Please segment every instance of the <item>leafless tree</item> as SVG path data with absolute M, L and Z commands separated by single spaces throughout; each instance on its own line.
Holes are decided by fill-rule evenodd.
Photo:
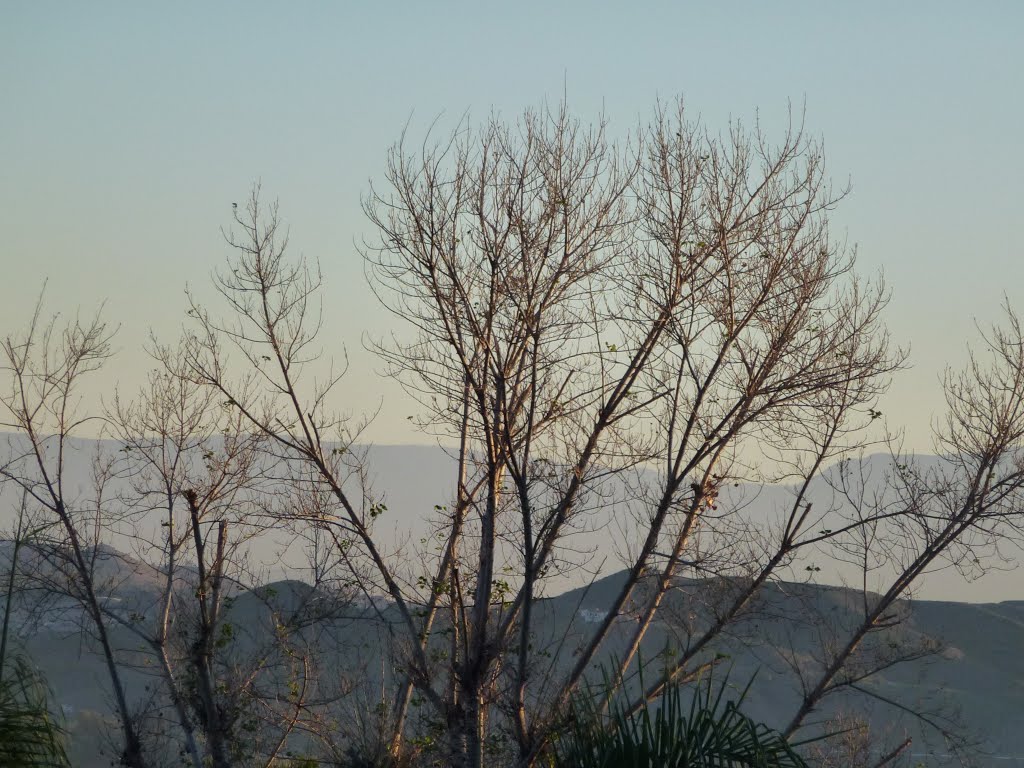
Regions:
M 316 722 L 316 712 L 334 701 L 319 673 L 321 648 L 306 635 L 311 624 L 330 625 L 345 602 L 329 591 L 323 572 L 315 575 L 309 588 L 278 596 L 247 564 L 247 546 L 271 530 L 279 531 L 280 508 L 295 509 L 300 494 L 276 481 L 274 464 L 265 460 L 261 435 L 250 431 L 237 409 L 225 408 L 214 390 L 196 385 L 184 368 L 180 350 L 154 344 L 152 351 L 159 365 L 135 401 L 114 400 L 107 422 L 123 456 L 121 470 L 131 486 L 119 496 L 134 523 L 132 537 L 140 562 L 148 563 L 163 586 L 153 603 L 111 613 L 112 618 L 144 642 L 143 664 L 154 661 L 178 737 L 194 766 L 273 765 L 294 742 L 293 736 Z M 296 535 L 290 532 L 279 548 L 291 543 Z
M 358 592 L 393 658 L 371 716 L 380 750 L 396 760 L 415 758 L 458 766 L 537 765 L 599 664 L 611 674 L 605 706 L 645 707 L 670 686 L 704 671 L 758 610 L 765 590 L 813 556 L 862 568 L 862 608 L 852 625 L 835 626 L 817 666 L 797 664 L 800 701 L 786 731 L 793 735 L 835 690 L 871 692 L 863 683 L 889 666 L 932 651 L 931 646 L 888 653 L 875 640 L 902 618 L 910 589 L 939 561 L 970 568 L 982 551 L 1015 530 L 1020 509 L 1024 342 L 1016 316 L 989 338 L 995 362 L 946 379 L 949 416 L 937 433 L 942 464 L 928 468 L 898 456 L 881 495 L 859 494 L 848 484 L 850 460 L 884 439 L 877 402 L 906 356 L 890 344 L 881 316 L 889 298 L 884 284 L 857 276 L 853 250 L 830 235 L 827 215 L 844 195 L 829 187 L 820 147 L 796 122 L 776 142 L 737 123 L 718 136 L 690 119 L 680 103 L 662 107 L 631 141 L 618 145 L 562 108 L 527 112 L 513 124 L 492 116 L 479 130 L 464 124 L 439 142 L 414 146 L 403 136 L 390 153 L 384 180 L 364 201 L 376 234 L 361 247 L 374 292 L 405 326 L 373 349 L 421 407 L 416 425 L 449 445 L 456 469 L 454 498 L 434 507 L 433 532 L 418 551 L 377 530 L 387 500 L 375 493 L 360 436 L 364 422 L 338 416 L 341 375 L 321 356 L 320 270 L 287 254 L 287 233 L 258 190 L 235 213 L 227 265 L 213 278 L 225 312 L 190 295 L 192 325 L 180 351 L 158 350 L 161 369 L 135 404 L 114 403 L 108 419 L 124 455 L 97 461 L 96 499 L 69 509 L 60 480 L 63 445 L 78 423 L 68 411 L 74 383 L 106 357 L 108 338 L 102 324 L 71 327 L 62 340 L 35 319 L 26 340 L 4 344 L 14 387 L 5 404 L 31 449 L 3 465 L 4 472 L 61 524 L 71 569 L 107 659 L 125 728 L 126 760 L 143 761 L 137 726 L 118 678 L 120 660 L 103 631 L 113 620 L 145 641 L 192 764 L 231 765 L 242 722 L 257 710 L 278 728 L 259 758 L 273 763 L 296 732 L 340 752 L 309 629 L 322 614 L 270 608 L 272 644 L 247 647 L 248 669 L 225 655 L 231 599 L 256 582 L 241 571 L 246 538 L 268 520 L 316 544 L 316 573 Z M 89 580 L 104 526 L 128 524 L 164 586 L 153 609 L 129 617 L 106 609 Z M 612 532 L 625 569 L 605 613 L 589 626 L 551 616 L 544 599 L 569 575 L 597 577 L 596 541 Z M 741 498 L 742 489 L 772 484 L 793 489 L 786 502 L 767 511 Z M 131 490 L 110 507 L 104 478 L 129 477 Z M 839 459 L 838 484 L 827 495 L 815 478 Z M 650 658 L 652 642 L 669 632 L 677 644 Z
M 41 302 L 23 338 L 7 337 L 3 346 L 10 389 L 3 400 L 12 434 L 0 472 L 23 498 L 22 520 L 31 520 L 32 539 L 16 538 L 10 580 L 20 571 L 36 605 L 42 596 L 57 600 L 52 608 L 67 611 L 67 598 L 82 609 L 82 630 L 95 640 L 109 675 L 116 716 L 122 730 L 121 763 L 136 766 L 159 764 L 163 758 L 157 743 L 183 748 L 194 765 L 233 765 L 239 760 L 269 765 L 295 743 L 310 744 L 322 735 L 318 719 L 339 697 L 319 673 L 320 655 L 338 628 L 309 628 L 334 622 L 346 603 L 328 585 L 328 574 L 318 571 L 309 590 L 277 598 L 245 564 L 248 540 L 268 529 L 284 507 L 297 509 L 303 496 L 269 474 L 259 435 L 246 430 L 238 412 L 222 406 L 215 393 L 186 377 L 176 350 L 154 347 L 159 366 L 137 399 L 129 403 L 116 396 L 102 418 L 84 413 L 77 398 L 83 379 L 107 359 L 111 335 L 98 317 L 88 324 L 43 320 Z M 83 453 L 75 438 L 86 424 L 117 442 L 116 449 L 102 443 L 93 459 L 91 477 L 68 476 L 72 466 L 81 468 Z M 148 694 L 128 688 L 127 673 L 156 669 L 157 681 Z M 238 597 L 247 598 L 244 621 L 230 605 Z M 162 584 L 155 598 L 138 582 Z M 131 636 L 144 641 L 141 652 L 124 641 Z
M 310 467 L 310 481 L 330 489 L 339 513 L 321 517 L 361 582 L 381 587 L 400 612 L 406 671 L 391 708 L 391 752 L 402 752 L 412 697 L 422 698 L 446 735 L 449 760 L 476 767 L 506 733 L 522 763 L 534 762 L 610 634 L 625 632 L 627 649 L 616 676 L 624 680 L 668 592 L 682 573 L 753 574 L 702 639 L 640 701 L 659 694 L 748 603 L 755 591 L 801 548 L 823 541 L 805 488 L 824 462 L 864 443 L 876 399 L 903 356 L 891 350 L 879 316 L 887 300 L 884 288 L 855 278 L 851 253 L 827 234 L 827 213 L 839 198 L 827 186 L 819 148 L 796 126 L 776 146 L 737 125 L 721 138 L 688 121 L 682 108 L 662 110 L 632 146 L 620 148 L 607 141 L 603 123 L 590 129 L 561 111 L 528 113 L 514 126 L 493 118 L 478 132 L 463 128 L 442 143 L 412 152 L 403 140 L 389 156 L 386 191 L 372 192 L 365 209 L 381 235 L 363 250 L 379 297 L 414 330 L 377 349 L 423 409 L 422 427 L 457 442 L 458 491 L 451 509 L 441 506 L 440 554 L 427 573 L 414 574 L 384 551 L 372 528 L 380 505 L 349 496 L 347 471 L 324 441 L 334 424 L 325 409 L 328 386 L 303 396 L 299 376 L 317 332 L 314 274 L 287 261 L 275 211 L 264 219 L 257 194 L 238 216 L 237 255 L 217 283 L 238 319 L 222 321 L 197 303 L 190 311 L 200 323 L 192 342 L 191 369 L 289 457 Z M 600 500 L 615 501 L 609 514 L 628 535 L 628 576 L 603 622 L 577 649 L 570 669 L 536 663 L 534 611 L 552 576 L 579 563 Z M 796 478 L 804 488 L 767 539 L 717 505 L 721 487 L 738 480 Z M 232 348 L 248 366 L 249 374 L 232 373 L 227 357 Z M 628 610 L 636 620 L 624 631 L 619 618 Z
M 122 734 L 122 764 L 138 768 L 146 765 L 137 722 L 129 702 L 104 607 L 105 594 L 96 569 L 103 555 L 104 524 L 112 522 L 104 517 L 104 494 L 111 472 L 109 459 L 99 455 L 94 464 L 93 495 L 84 494 L 69 483 L 64 471 L 74 435 L 93 418 L 80 412 L 79 390 L 83 379 L 100 368 L 109 356 L 112 332 L 98 315 L 90 320 L 76 319 L 63 324 L 58 315 L 46 320 L 41 297 L 24 334 L 4 337 L 2 345 L 6 389 L 0 399 L 4 412 L 3 427 L 17 434 L 9 443 L 10 453 L 0 465 L 0 476 L 27 494 L 49 526 L 51 545 L 44 550 L 61 584 L 55 585 L 77 599 L 87 619 L 83 628 L 94 636 L 105 664 Z
M 947 413 L 935 424 L 936 461 L 924 463 L 894 451 L 890 473 L 870 485 L 850 464 L 840 467 L 839 486 L 858 525 L 847 535 L 830 542 L 840 559 L 856 559 L 865 577 L 859 621 L 846 632 L 821 665 L 804 680 L 802 700 L 785 731 L 793 735 L 825 698 L 836 691 L 853 688 L 878 698 L 880 694 L 865 689 L 863 682 L 882 669 L 921 655 L 889 643 L 872 643 L 873 638 L 900 624 L 908 612 L 910 591 L 927 572 L 950 566 L 972 576 L 981 573 L 994 554 L 996 545 L 1019 532 L 1024 499 L 1024 336 L 1018 316 L 1006 305 L 1004 322 L 984 338 L 990 358 L 988 362 L 973 355 L 963 372 L 947 371 L 945 378 Z M 956 736 L 942 719 L 922 712 L 917 714 L 947 736 Z M 866 578 L 878 571 L 880 588 L 870 589 Z M 900 709 L 900 702 L 885 702 Z
M 521 759 L 530 762 L 628 605 L 636 617 L 619 670 L 620 680 L 633 661 L 675 577 L 685 570 L 709 572 L 714 554 L 694 555 L 714 540 L 736 542 L 715 514 L 721 485 L 757 474 L 743 462 L 753 449 L 807 481 L 825 460 L 854 441 L 901 356 L 890 352 L 879 320 L 886 293 L 851 276 L 852 257 L 828 236 L 826 213 L 838 199 L 826 185 L 819 148 L 796 127 L 776 146 L 736 125 L 721 139 L 688 121 L 682 108 L 659 111 L 631 154 L 609 147 L 600 127 L 590 132 L 562 112 L 529 114 L 515 128 L 493 121 L 480 134 L 411 158 L 400 144 L 388 168 L 393 195 L 373 197 L 367 210 L 383 234 L 376 250 L 367 251 L 384 299 L 420 331 L 415 342 L 382 350 L 414 392 L 429 392 L 434 424 L 445 419 L 465 431 L 484 494 L 466 501 L 479 525 L 480 544 L 459 569 L 460 578 L 473 580 L 472 597 L 461 600 L 467 658 L 453 670 L 468 706 L 470 763 L 479 764 L 487 704 L 496 704 L 495 681 L 514 668 L 512 716 Z M 658 477 L 645 493 L 625 582 L 599 629 L 586 642 L 569 675 L 529 697 L 528 669 L 532 603 L 557 551 L 572 539 L 582 497 L 607 475 L 640 462 L 655 462 Z M 816 519 L 800 493 L 774 547 L 758 564 L 750 593 L 790 557 Z M 522 580 L 506 605 L 493 606 L 494 559 L 504 556 Z M 544 458 L 568 476 L 562 485 L 552 484 L 538 468 Z M 741 610 L 749 596 L 738 595 L 708 639 Z M 637 584 L 656 573 L 655 588 L 639 596 Z M 735 574 L 741 563 L 734 559 L 713 568 Z M 512 542 L 502 554 L 493 530 Z M 506 475 L 515 491 L 502 493 Z

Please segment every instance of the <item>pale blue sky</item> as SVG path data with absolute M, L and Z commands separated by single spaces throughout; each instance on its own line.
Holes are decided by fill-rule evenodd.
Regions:
M 0 292 L 0 333 L 20 326 L 46 277 L 50 308 L 91 310 L 105 298 L 107 317 L 122 325 L 119 355 L 94 391 L 138 384 L 144 367 L 139 350 L 150 327 L 169 339 L 181 324 L 184 283 L 201 284 L 226 253 L 218 230 L 256 177 L 280 203 L 296 250 L 321 260 L 328 283 L 328 353 L 348 347 L 354 359 L 345 405 L 356 412 L 372 408 L 382 392 L 385 406 L 370 436 L 387 443 L 417 441 L 405 418 L 411 411 L 393 385 L 368 373 L 375 363 L 360 350 L 360 333 L 390 322 L 371 302 L 353 243 L 367 229 L 358 205 L 370 178 L 380 178 L 386 149 L 411 116 L 414 136 L 437 115 L 482 117 L 493 107 L 508 115 L 567 91 L 571 107 L 587 118 L 604 108 L 615 132 L 626 133 L 658 98 L 682 94 L 711 127 L 724 127 L 730 115 L 750 119 L 758 108 L 770 126 L 784 117 L 788 100 L 807 106 L 807 128 L 824 139 L 829 167 L 836 182 L 853 181 L 853 193 L 832 220 L 859 247 L 862 271 L 884 269 L 895 295 L 888 318 L 897 341 L 912 344 L 914 369 L 902 375 L 883 408 L 895 424 L 909 427 L 909 444 L 928 449 L 928 416 L 941 405 L 937 377 L 945 363 L 960 363 L 974 320 L 993 320 L 1003 293 L 1024 310 L 1024 270 L 1018 225 L 1024 173 L 1024 4 L 1017 2 L 508 3 L 481 8 L 471 3 L 59 3 L 0 1 Z

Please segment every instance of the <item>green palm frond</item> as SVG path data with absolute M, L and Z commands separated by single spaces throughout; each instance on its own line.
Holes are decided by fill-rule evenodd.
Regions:
M 51 714 L 49 708 L 49 691 L 40 674 L 21 657 L 6 659 L 3 677 L 0 681 L 0 765 L 4 768 L 64 768 L 70 763 L 64 748 L 65 735 L 64 730 Z
M 607 716 L 600 712 L 593 695 L 581 696 L 574 702 L 570 726 L 555 743 L 550 765 L 556 768 L 808 768 L 807 764 L 782 735 L 752 720 L 739 710 L 747 690 L 735 701 L 723 701 L 725 684 L 716 690 L 709 681 L 685 695 L 681 686 L 670 686 L 662 696 L 657 707 L 647 707 L 634 714 L 615 706 Z

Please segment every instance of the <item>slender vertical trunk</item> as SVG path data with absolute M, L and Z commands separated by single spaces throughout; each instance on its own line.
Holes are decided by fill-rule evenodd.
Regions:
M 451 635 L 449 669 L 456 670 L 459 662 L 460 623 L 459 618 L 459 609 L 462 604 L 458 567 L 459 548 L 469 495 L 466 485 L 468 460 L 470 386 L 467 378 L 464 384 L 462 418 L 460 432 L 457 485 L 451 532 L 447 546 L 438 570 L 437 583 L 433 584 L 419 641 L 421 649 L 425 650 L 440 606 L 443 584 L 447 580 L 447 592 L 451 609 Z M 397 757 L 401 754 L 404 728 L 412 696 L 413 682 L 411 675 L 407 675 L 396 698 L 394 724 L 388 750 L 392 756 Z M 458 687 L 455 673 L 449 675 L 449 685 L 446 718 L 449 723 L 449 733 L 453 733 L 453 714 L 458 708 Z
M 521 758 L 525 758 L 531 750 L 529 731 L 526 712 L 526 696 L 533 603 L 535 598 L 534 591 L 535 583 L 532 511 L 526 487 L 522 485 L 519 490 L 522 511 L 524 546 L 523 557 L 524 569 L 523 602 L 519 642 L 516 687 L 516 701 L 514 717 Z
M 122 763 L 129 768 L 146 768 L 146 762 L 143 755 L 142 747 L 127 700 L 124 688 L 100 605 L 93 588 L 91 577 L 81 571 L 86 593 L 87 610 L 93 619 L 112 686 L 118 713 L 121 723 L 124 740 Z M 74 547 L 78 552 L 77 542 Z
M 201 638 L 193 647 L 193 662 L 197 678 L 197 689 L 204 715 L 201 723 L 212 763 L 213 768 L 230 768 L 230 763 L 227 757 L 227 735 L 216 697 L 215 680 L 212 668 L 212 655 Z
M 503 475 L 496 455 L 497 451 L 492 449 L 488 470 L 491 474 L 486 508 L 483 516 L 477 581 L 474 597 L 471 631 L 467 633 L 469 651 L 462 667 L 463 677 L 462 684 L 466 716 L 464 722 L 467 745 L 466 765 L 470 768 L 483 768 L 484 739 L 486 716 L 483 705 L 483 692 L 484 684 L 491 662 L 491 649 L 488 642 L 496 539 L 496 520 Z
M 173 673 L 172 667 L 163 644 L 159 644 L 157 653 L 163 675 L 166 681 L 174 709 L 184 736 L 185 746 L 194 768 L 203 768 L 203 763 L 195 737 L 195 729 L 188 715 L 184 701 Z
M 124 740 L 122 763 L 129 768 L 147 768 L 141 743 L 129 705 L 102 609 L 95 591 L 90 563 L 81 547 L 79 536 L 62 502 L 58 501 L 55 509 L 63 524 L 71 545 L 74 566 L 84 592 L 85 609 L 93 622 L 101 648 L 103 658 L 110 679 Z
M 6 594 L 4 616 L 0 638 L 0 681 L 3 681 L 3 674 L 7 656 L 7 651 L 13 599 L 15 577 L 18 558 L 22 542 L 21 538 L 22 534 L 21 523 L 19 519 L 19 526 L 14 541 Z
M 203 763 L 196 740 L 195 728 L 188 712 L 185 700 L 176 678 L 166 647 L 172 602 L 174 598 L 174 579 L 176 571 L 178 546 L 174 540 L 173 512 L 175 493 L 170 486 L 166 489 L 168 514 L 167 527 L 168 560 L 164 583 L 159 627 L 153 643 L 161 668 L 185 742 L 185 748 L 191 760 L 194 768 L 203 768 Z
M 227 532 L 227 524 L 223 520 L 218 523 L 216 549 L 212 567 L 208 567 L 205 557 L 206 547 L 200 528 L 201 520 L 197 494 L 191 490 L 184 493 L 190 512 L 193 540 L 196 551 L 198 574 L 199 630 L 191 649 L 191 662 L 196 676 L 198 701 L 202 715 L 200 722 L 208 748 L 213 768 L 230 768 L 228 757 L 228 746 L 230 735 L 217 699 L 217 683 L 213 663 L 214 634 L 216 630 Z
M 466 746 L 465 765 L 469 768 L 484 768 L 484 748 L 485 714 L 482 707 L 481 696 L 478 691 L 474 691 L 467 699 L 465 729 L 466 727 Z

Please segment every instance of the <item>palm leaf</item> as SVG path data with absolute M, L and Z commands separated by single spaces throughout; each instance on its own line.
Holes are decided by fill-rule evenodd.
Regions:
M 0 766 L 7 768 L 65 768 L 69 762 L 64 746 L 65 732 L 49 712 L 49 692 L 40 674 L 21 657 L 7 658 L 4 675 L 0 682 Z
M 669 686 L 655 707 L 647 707 L 634 714 L 621 707 L 613 707 L 610 715 L 604 717 L 595 703 L 599 698 L 589 694 L 579 697 L 573 704 L 569 727 L 554 744 L 550 764 L 555 768 L 808 768 L 807 764 L 782 735 L 752 720 L 739 710 L 749 686 L 736 701 L 723 702 L 725 684 L 715 691 L 710 681 L 694 688 L 687 707 L 682 686 Z

